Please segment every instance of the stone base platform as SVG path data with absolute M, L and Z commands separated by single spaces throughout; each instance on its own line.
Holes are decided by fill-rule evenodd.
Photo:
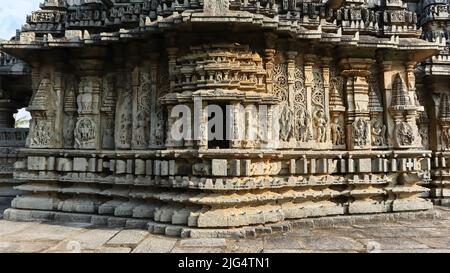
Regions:
M 432 199 L 433 204 L 437 206 L 439 206 L 450 207 L 450 198 L 444 198 L 442 199 Z
M 224 229 L 208 229 L 185 227 L 177 225 L 165 224 L 158 223 L 150 220 L 125 218 L 84 214 L 79 214 L 48 211 L 8 209 L 4 212 L 4 218 L 11 221 L 28 222 L 38 221 L 43 222 L 68 223 L 86 223 L 101 227 L 140 229 L 147 230 L 153 234 L 157 234 L 185 238 L 250 238 L 275 233 L 282 233 L 290 231 L 293 228 L 331 228 L 337 225 L 345 225 L 385 223 L 401 220 L 432 220 L 441 218 L 439 211 L 434 209 L 421 211 L 358 215 L 349 215 L 326 217 L 313 218 L 285 221 L 274 224 L 261 225 L 238 228 Z

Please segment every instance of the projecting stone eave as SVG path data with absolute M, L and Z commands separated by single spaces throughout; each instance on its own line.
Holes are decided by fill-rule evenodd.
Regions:
M 196 98 L 200 98 L 205 101 L 211 100 L 216 101 L 225 101 L 248 102 L 262 102 L 268 105 L 276 104 L 280 102 L 278 98 L 270 94 L 263 92 L 247 91 L 233 90 L 213 89 L 208 90 L 200 90 L 193 92 L 187 91 L 180 93 L 171 93 L 167 94 L 160 99 L 161 104 L 170 104 L 191 102 L 195 100 Z
M 329 45 L 346 45 L 364 48 L 403 50 L 411 51 L 414 56 L 413 60 L 418 62 L 437 54 L 439 50 L 439 45 L 416 38 L 402 38 L 394 35 L 388 38 L 376 37 L 369 35 L 359 35 L 359 31 L 352 35 L 342 34 L 342 29 L 329 22 L 312 24 L 308 28 L 301 26 L 295 21 L 281 21 L 274 17 L 268 17 L 261 14 L 256 14 L 245 11 L 231 11 L 223 15 L 210 15 L 198 10 L 187 10 L 181 13 L 175 12 L 169 16 L 152 21 L 148 18 L 142 22 L 140 27 L 128 29 L 121 29 L 115 32 L 103 32 L 91 35 L 87 30 L 74 30 L 70 32 L 79 32 L 78 36 L 74 36 L 59 38 L 53 38 L 50 34 L 39 40 L 29 41 L 12 41 L 1 43 L 0 49 L 20 58 L 24 58 L 28 55 L 20 51 L 25 51 L 58 48 L 70 48 L 83 47 L 87 45 L 105 45 L 132 40 L 140 40 L 151 39 L 151 35 L 160 35 L 168 31 L 192 31 L 196 29 L 202 29 L 206 26 L 212 30 L 233 31 L 237 29 L 251 31 L 270 31 L 282 37 L 287 37 L 300 40 L 312 40 Z

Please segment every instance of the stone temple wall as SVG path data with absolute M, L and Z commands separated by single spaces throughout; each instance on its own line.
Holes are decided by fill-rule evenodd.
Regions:
M 2 43 L 2 49 L 26 61 L 32 68 L 32 97 L 28 108 L 33 117 L 26 147 L 20 151 L 25 160 L 16 163 L 15 178 L 25 183 L 16 188 L 26 193 L 15 199 L 4 217 L 11 220 L 83 221 L 97 224 L 147 228 L 155 233 L 188 236 L 207 230 L 220 231 L 214 236 L 225 236 L 229 230 L 280 222 L 291 219 L 337 215 L 398 212 L 431 209 L 433 204 L 427 197 L 431 187 L 433 197 L 442 187 L 433 184 L 439 174 L 436 168 L 447 162 L 432 140 L 442 132 L 433 130 L 428 102 L 430 91 L 420 76 L 420 64 L 439 52 L 447 52 L 441 40 L 422 40 L 419 22 L 421 7 L 415 2 L 396 0 L 377 3 L 360 0 L 346 1 L 225 1 L 208 0 L 200 1 L 48 1 L 41 5 L 42 10 L 33 13 L 14 41 Z M 231 128 L 224 139 L 213 139 L 213 134 L 222 136 L 226 133 L 210 129 L 217 120 Z M 225 109 L 226 116 L 210 115 L 210 108 Z M 180 105 L 184 110 L 180 125 Z
M 450 3 L 447 1 L 429 1 L 421 1 L 418 6 L 419 22 L 423 31 L 422 38 L 426 40 L 441 44 L 441 49 L 438 54 L 428 59 L 417 69 L 416 73 L 419 79 L 418 87 L 427 111 L 422 114 L 421 119 L 425 123 L 429 124 L 429 128 L 424 128 L 424 135 L 429 135 L 429 149 L 433 150 L 433 165 L 432 178 L 430 181 L 430 197 L 435 204 L 444 205 L 450 205 L 450 140 L 450 73 L 450 57 L 449 53 L 450 37 Z M 425 130 L 431 130 L 426 133 Z
M 15 128 L 13 113 L 17 112 L 17 109 L 25 106 L 29 102 L 30 90 L 29 68 L 22 62 L 11 56 L 0 51 L 0 215 L 2 215 L 4 209 L 9 207 L 13 198 L 22 193 L 22 192 L 13 188 L 21 182 L 13 178 L 14 166 L 15 162 L 23 158 L 18 153 L 17 149 L 25 146 L 25 142 L 28 133 L 28 129 Z

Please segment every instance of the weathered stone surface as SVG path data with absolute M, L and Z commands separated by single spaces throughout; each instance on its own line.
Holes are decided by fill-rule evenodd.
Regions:
M 169 253 L 173 248 L 177 242 L 177 240 L 175 239 L 169 238 L 165 238 L 153 236 L 149 236 L 149 237 L 139 244 L 133 251 L 133 253 Z
M 57 226 L 54 230 L 52 225 L 37 223 L 17 223 L 0 220 L 0 252 L 39 252 L 62 253 L 90 253 L 94 252 L 119 253 L 127 253 L 131 251 L 138 253 L 166 253 L 170 252 L 183 253 L 223 253 L 234 252 L 257 253 L 292 253 L 337 252 L 361 253 L 370 252 L 442 253 L 450 251 L 450 245 L 448 241 L 450 229 L 450 223 L 445 220 L 414 219 L 397 222 L 376 223 L 342 226 L 335 228 L 295 228 L 283 235 L 277 234 L 266 235 L 257 238 L 225 239 L 203 239 L 185 240 L 151 235 L 145 232 L 148 237 L 136 245 L 144 232 L 137 230 L 121 230 L 99 229 L 86 224 L 73 224 L 69 226 Z M 397 234 L 397 237 L 388 236 L 388 232 L 374 236 L 362 231 L 375 229 L 388 230 L 392 234 Z M 42 230 L 57 233 L 58 236 L 51 236 Z M 447 211 L 439 209 L 442 216 L 448 215 Z M 16 237 L 22 233 L 27 237 L 22 239 Z M 404 232 L 406 226 L 409 232 Z M 408 223 L 415 224 L 408 227 Z M 74 228 L 79 230 L 74 233 Z
M 75 236 L 68 238 L 61 242 L 53 248 L 48 249 L 48 252 L 70 252 L 97 249 L 106 244 L 106 242 L 112 238 L 113 236 L 119 232 L 119 230 L 114 230 L 100 229 L 98 230 L 89 230 Z
M 433 204 L 447 204 L 450 197 L 450 98 L 447 77 L 450 71 L 444 63 L 450 63 L 444 31 L 433 21 L 443 19 L 422 8 L 424 1 L 374 4 L 342 2 L 332 8 L 327 2 L 269 1 L 151 1 L 136 0 L 87 5 L 76 0 L 68 7 L 64 1 L 46 2 L 30 16 L 15 38 L 2 43 L 0 49 L 22 57 L 33 66 L 24 71 L 33 73 L 26 90 L 34 90 L 28 108 L 33 117 L 24 150 L 19 155 L 14 179 L 24 184 L 23 193 L 12 201 L 13 209 L 5 212 L 5 219 L 17 220 L 80 221 L 118 227 L 148 227 L 153 233 L 180 236 L 226 238 L 253 236 L 258 233 L 285 232 L 292 227 L 284 221 L 311 218 L 314 227 L 332 227 L 343 222 L 341 218 L 317 218 L 327 216 L 422 211 L 433 209 Z M 9 63 L 21 63 L 1 53 L 0 77 L 12 69 Z M 1 110 L 12 108 L 5 101 L 20 100 L 12 89 L 0 101 Z M 381 220 L 380 215 L 360 218 L 361 223 Z M 427 5 L 448 9 L 448 4 L 427 1 Z M 408 217 L 391 214 L 387 221 Z M 0 116 L 0 130 L 6 122 Z M 312 223 L 306 221 L 296 224 L 307 226 Z M 45 66 L 37 65 L 48 59 Z M 416 28 L 422 24 L 423 33 Z
M 148 232 L 147 231 L 135 230 L 123 230 L 117 234 L 110 240 L 107 243 L 107 245 L 112 246 L 133 246 L 137 245 L 142 241 L 148 236 Z
M 354 239 L 344 237 L 336 236 L 316 236 L 312 237 L 302 237 L 296 238 L 303 247 L 301 248 L 307 249 L 326 250 L 331 251 L 335 250 L 336 251 L 342 250 L 353 251 L 361 251 L 364 247 L 363 245 Z
M 224 239 L 220 239 L 206 238 L 204 239 L 184 239 L 180 241 L 180 246 L 183 247 L 203 247 L 201 248 L 208 247 L 225 247 L 226 245 L 226 240 Z

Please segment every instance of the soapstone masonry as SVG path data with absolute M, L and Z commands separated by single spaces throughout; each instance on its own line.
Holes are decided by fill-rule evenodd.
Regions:
M 17 148 L 24 147 L 28 132 L 28 129 L 15 128 L 15 121 L 13 115 L 18 109 L 25 107 L 28 103 L 32 92 L 31 87 L 30 68 L 24 63 L 11 56 L 0 51 L 0 215 L 5 207 L 9 207 L 13 198 L 21 192 L 13 188 L 18 185 L 19 181 L 13 178 L 14 164 L 21 157 L 17 152 Z
M 435 204 L 450 204 L 450 111 L 449 2 L 440 0 L 327 0 L 45 0 L 40 9 L 27 17 L 27 22 L 12 40 L 1 43 L 3 51 L 24 61 L 30 66 L 32 96 L 28 108 L 33 117 L 25 148 L 19 154 L 24 158 L 16 163 L 14 178 L 22 182 L 16 189 L 25 192 L 12 201 L 12 208 L 5 211 L 5 218 L 11 220 L 79 221 L 112 226 L 137 227 L 168 235 L 189 236 L 198 231 L 217 231 L 216 236 L 224 236 L 229 231 L 301 218 L 429 210 Z M 231 138 L 213 139 L 208 131 L 214 118 L 209 115 L 207 105 L 231 112 L 222 121 L 232 127 Z M 194 129 L 183 139 L 173 138 L 173 129 L 179 120 L 173 112 L 181 104 L 193 112 L 183 119 Z

